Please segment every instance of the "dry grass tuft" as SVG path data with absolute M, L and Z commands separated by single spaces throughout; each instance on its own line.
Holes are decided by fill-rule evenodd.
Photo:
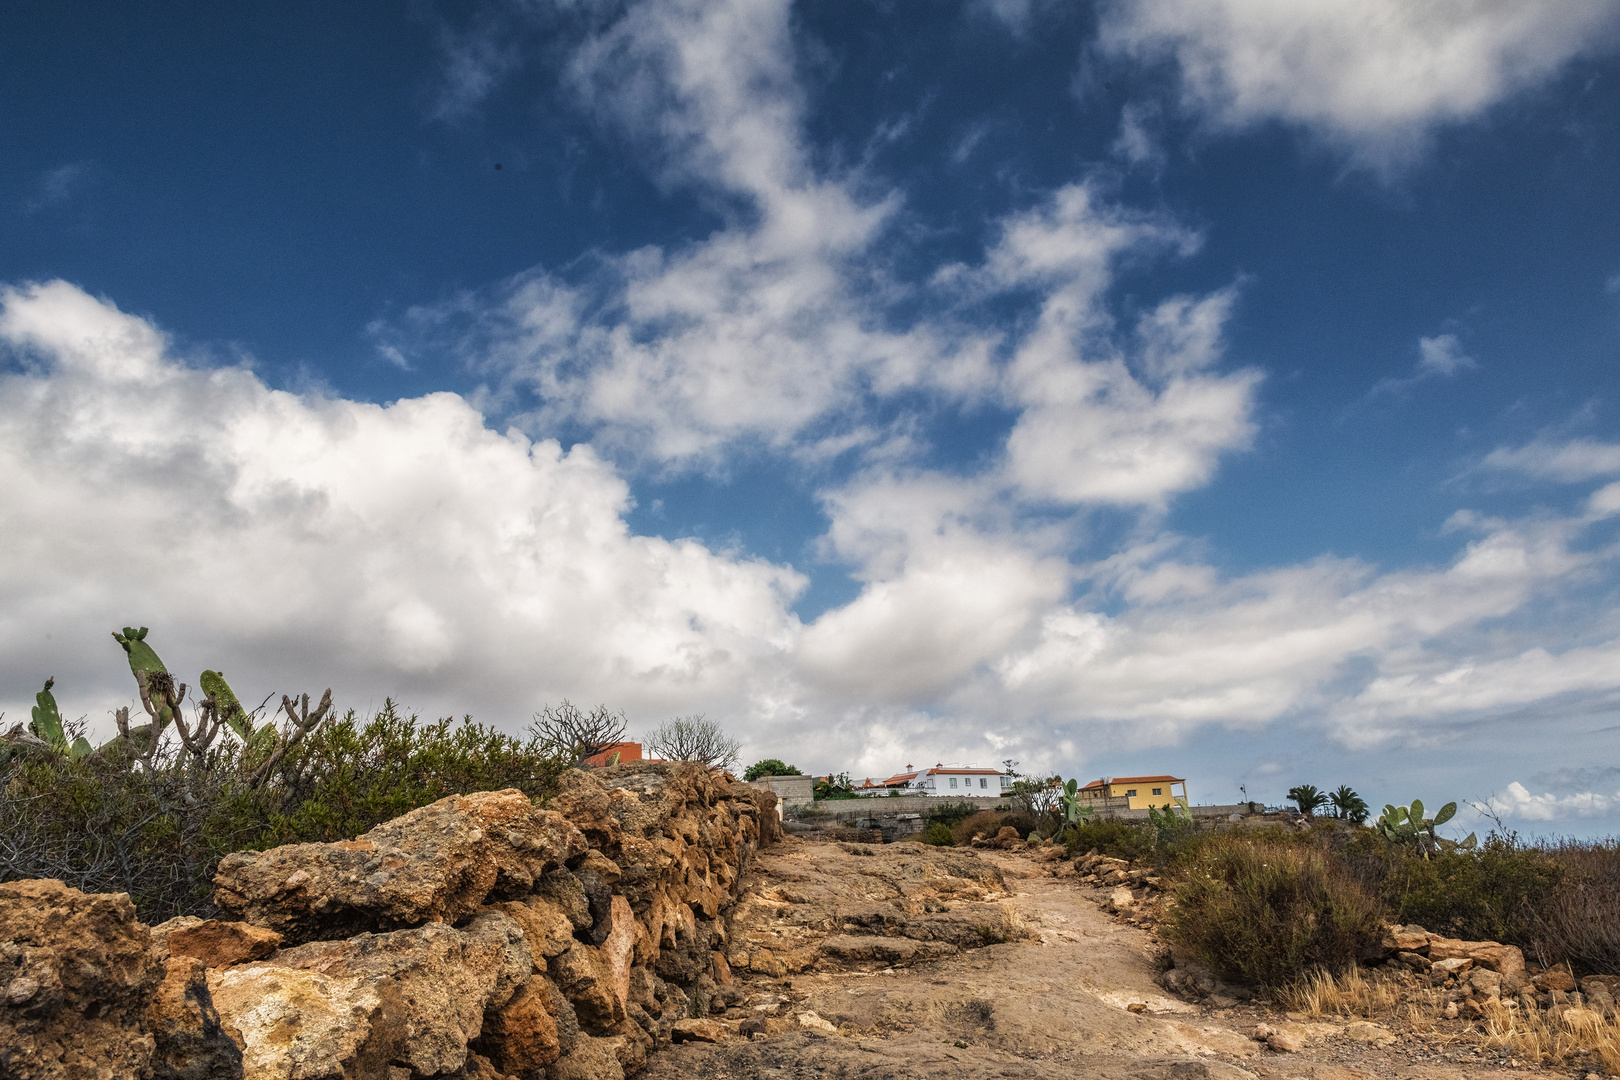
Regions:
M 1396 1008 L 1400 999 L 1400 988 L 1390 976 L 1382 972 L 1367 973 L 1358 967 L 1348 969 L 1340 975 L 1320 969 L 1291 984 L 1282 995 L 1287 1009 L 1306 1012 L 1313 1018 L 1332 1016 L 1374 1018 L 1387 1014 Z
M 1596 1055 L 1611 1074 L 1620 1073 L 1620 1017 L 1605 1020 L 1596 1012 L 1581 1008 L 1556 1009 L 1549 1011 L 1523 1009 L 1515 1002 L 1490 1001 L 1484 1005 L 1483 1041 L 1486 1046 L 1505 1048 L 1521 1060 L 1557 1066 L 1568 1064 L 1574 1059 Z

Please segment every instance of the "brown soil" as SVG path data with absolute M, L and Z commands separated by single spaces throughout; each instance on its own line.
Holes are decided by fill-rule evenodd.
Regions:
M 1171 996 L 1158 984 L 1163 946 L 1146 930 L 1115 918 L 1096 905 L 1105 892 L 1052 876 L 1047 864 L 1024 855 L 995 852 L 940 852 L 952 881 L 976 875 L 956 860 L 979 860 L 980 890 L 952 897 L 926 851 L 913 844 L 873 849 L 791 839 L 757 859 L 751 870 L 731 945 L 772 932 L 816 959 L 803 970 L 776 976 L 742 969 L 725 995 L 733 1004 L 720 1019 L 738 1033 L 719 1043 L 687 1042 L 652 1055 L 644 1075 L 651 1080 L 704 1078 L 943 1077 L 966 1080 L 994 1077 L 1089 1077 L 1149 1080 L 1487 1080 L 1533 1072 L 1460 1042 L 1439 1043 L 1408 1033 L 1381 1049 L 1354 1041 L 1344 1031 L 1350 1021 L 1314 1022 L 1258 1004 L 1199 1006 Z M 938 925 L 965 919 L 979 925 L 990 907 L 1001 910 L 997 923 L 1028 936 L 888 968 L 845 950 L 816 947 L 815 936 L 829 942 L 854 931 L 877 935 L 947 938 Z M 1277 1052 L 1250 1037 L 1261 1023 L 1285 1029 L 1304 1044 L 1299 1053 Z M 921 914 L 920 920 L 874 918 L 873 904 Z M 824 917 L 828 902 L 859 919 L 839 927 Z M 917 886 L 930 873 L 934 888 Z

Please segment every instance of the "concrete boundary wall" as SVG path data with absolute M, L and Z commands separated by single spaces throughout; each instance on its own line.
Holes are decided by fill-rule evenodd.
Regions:
M 904 813 L 917 814 L 939 810 L 945 806 L 961 803 L 971 804 L 975 810 L 1010 810 L 1014 808 L 1010 799 L 1003 797 L 874 796 L 853 799 L 817 800 L 812 807 L 801 807 L 796 814 L 799 818 L 811 820 L 826 816 L 840 820 L 885 816 Z

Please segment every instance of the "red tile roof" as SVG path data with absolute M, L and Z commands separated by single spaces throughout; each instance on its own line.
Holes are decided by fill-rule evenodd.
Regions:
M 1163 783 L 1185 783 L 1185 779 L 1166 775 L 1156 775 L 1152 776 L 1114 777 L 1106 781 L 1108 785 Z M 1104 780 L 1099 779 L 1084 786 L 1081 790 L 1101 789 L 1105 784 Z

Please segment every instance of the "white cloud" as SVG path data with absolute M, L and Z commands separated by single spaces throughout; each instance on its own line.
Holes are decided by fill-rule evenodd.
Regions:
M 1489 799 L 1486 804 L 1491 811 L 1503 817 L 1519 818 L 1532 821 L 1548 821 L 1609 816 L 1620 810 L 1620 790 L 1613 793 L 1585 792 L 1559 795 L 1553 793 L 1533 794 L 1520 782 L 1514 781 L 1500 794 Z
M 1541 438 L 1520 447 L 1494 449 L 1482 461 L 1484 467 L 1501 471 L 1518 473 L 1538 479 L 1569 483 L 1575 483 L 1620 473 L 1620 445 L 1582 438 L 1561 441 L 1551 438 Z
M 1418 376 L 1450 377 L 1462 371 L 1471 370 L 1477 367 L 1477 362 L 1463 353 L 1459 339 L 1453 334 L 1448 333 L 1430 337 L 1421 338 L 1419 343 L 1420 353 Z
M 1096 568 L 1097 583 L 1121 588 L 1133 603 L 1112 616 L 1077 605 L 1055 607 L 1044 615 L 1038 639 L 1027 649 L 1010 651 L 998 664 L 1000 690 L 1033 711 L 1147 725 L 1143 732 L 1169 738 L 1206 722 L 1254 726 L 1306 711 L 1329 720 L 1339 740 L 1357 746 L 1406 736 L 1432 722 L 1441 728 L 1476 709 L 1575 689 L 1620 689 L 1620 669 L 1572 657 L 1567 665 L 1579 673 L 1545 670 L 1529 660 L 1516 675 L 1535 688 L 1519 698 L 1452 700 L 1446 708 L 1432 708 L 1424 691 L 1397 673 L 1454 649 L 1451 639 L 1520 608 L 1539 589 L 1553 588 L 1589 562 L 1569 549 L 1570 525 L 1517 528 L 1497 523 L 1444 569 L 1376 574 L 1360 563 L 1327 559 L 1219 582 L 1209 570 L 1177 561 L 1161 544 L 1148 545 L 1143 563 L 1124 552 Z M 1372 665 L 1361 697 L 1341 684 L 1352 660 Z
M 224 669 L 245 695 L 333 684 L 341 701 L 363 706 L 389 693 L 432 710 L 467 711 L 515 730 L 538 704 L 564 695 L 626 707 L 640 725 L 698 707 L 737 726 L 753 748 L 880 771 L 894 752 L 986 761 L 1010 753 L 1034 767 L 1107 740 L 1174 740 L 1205 724 L 1261 725 L 1294 715 L 1318 715 L 1350 745 L 1448 730 L 1485 712 L 1620 690 L 1620 643 L 1537 650 L 1489 625 L 1580 581 L 1605 557 L 1574 550 L 1582 522 L 1490 523 L 1447 567 L 1382 574 L 1355 562 L 1325 560 L 1225 580 L 1172 535 L 1148 535 L 1093 566 L 1072 563 L 1076 519 L 1028 519 L 997 465 L 965 478 L 889 465 L 827 492 L 828 555 L 855 567 L 862 593 L 803 627 L 787 607 L 805 582 L 794 570 L 687 542 L 631 535 L 626 483 L 589 448 L 494 432 L 463 398 L 444 393 L 382 405 L 272 391 L 248 370 L 187 368 L 155 327 L 60 282 L 4 292 L 0 339 L 25 366 L 0 376 L 0 495 L 8 509 L 8 557 L 0 566 L 0 648 L 13 716 L 46 673 L 56 675 L 63 707 L 98 720 L 130 691 L 107 631 L 142 622 L 176 670 Z M 1148 317 L 1154 332 L 1198 323 L 1191 304 Z M 987 717 L 1004 747 L 985 742 Z
M 63 702 L 122 700 L 130 693 L 108 631 L 132 623 L 150 624 L 161 655 L 189 675 L 217 665 L 249 696 L 280 688 L 289 675 L 333 684 L 346 702 L 392 693 L 424 707 L 469 710 L 513 728 L 541 703 L 564 695 L 641 710 L 695 706 L 744 712 L 755 677 L 794 644 L 799 625 L 785 607 L 804 582 L 790 569 L 710 550 L 696 543 L 630 535 L 622 516 L 630 504 L 626 484 L 590 450 L 489 431 L 479 413 L 454 394 L 438 393 L 385 406 L 272 391 L 244 368 L 196 370 L 179 363 L 151 325 L 59 281 L 0 293 L 0 340 L 23 353 L 29 369 L 0 376 L 0 496 L 7 508 L 8 557 L 0 565 L 0 639 L 11 692 L 56 673 Z
M 1620 9 L 1612 0 L 1567 0 L 1557 3 L 1520 3 L 1513 0 L 1362 0 L 1356 3 L 1307 0 L 1112 0 L 1103 10 L 1099 43 L 1106 51 L 1139 59 L 1172 57 L 1179 66 L 1185 103 L 1219 125 L 1239 128 L 1272 119 L 1307 127 L 1376 168 L 1397 164 L 1420 146 L 1436 125 L 1472 119 L 1506 97 L 1548 79 L 1574 57 L 1613 45 Z
M 1464 353 L 1460 340 L 1455 334 L 1447 333 L 1419 339 L 1419 359 L 1411 375 L 1405 378 L 1388 378 L 1378 381 L 1368 396 L 1390 395 L 1400 396 L 1420 383 L 1437 378 L 1451 378 L 1462 372 L 1474 370 L 1478 366 L 1476 361 Z

